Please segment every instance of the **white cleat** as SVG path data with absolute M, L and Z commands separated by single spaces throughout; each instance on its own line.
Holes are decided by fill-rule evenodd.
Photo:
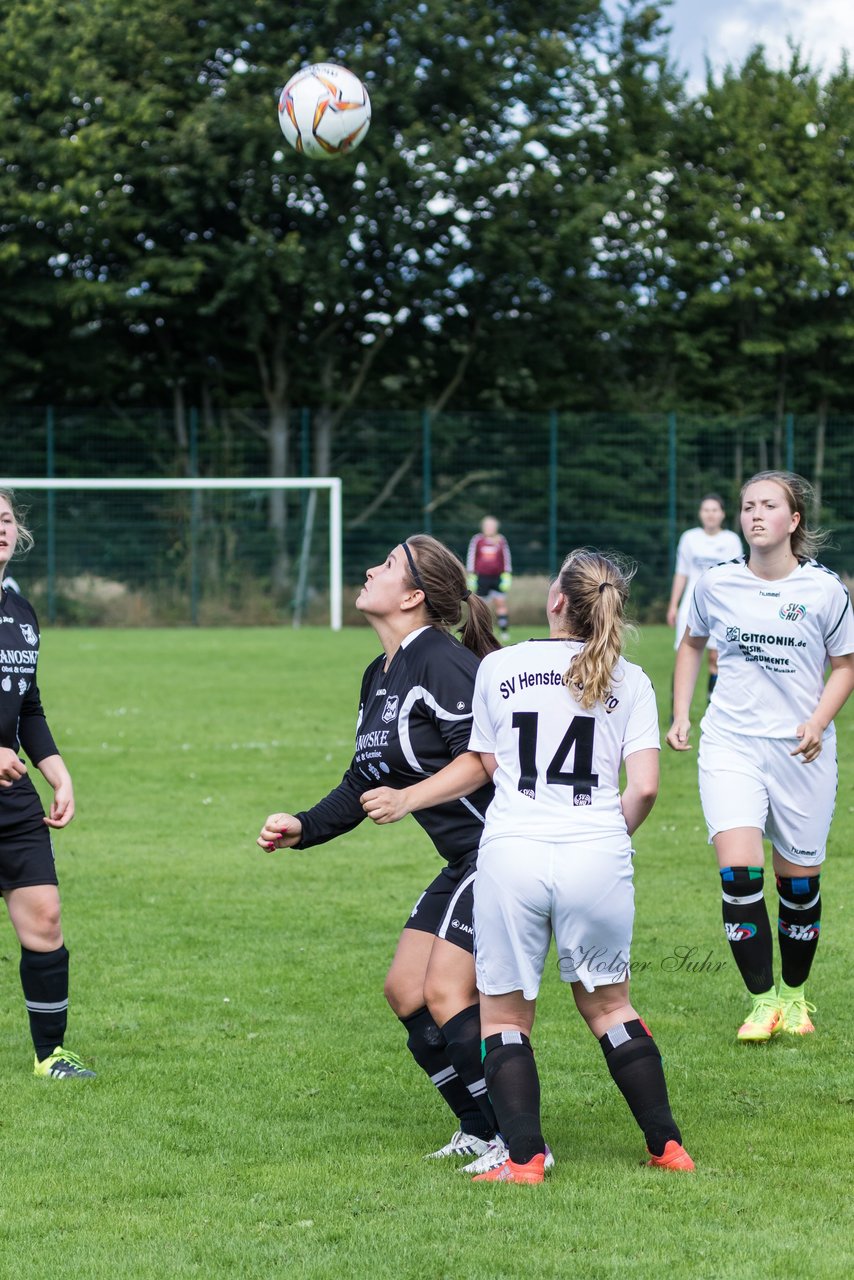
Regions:
M 472 1175 L 487 1172 L 505 1162 L 509 1157 L 509 1150 L 499 1134 L 489 1143 L 487 1149 L 484 1153 L 471 1162 L 460 1168 L 457 1172 Z
M 497 1135 L 489 1144 L 487 1151 L 469 1164 L 462 1167 L 458 1172 L 473 1175 L 488 1172 L 504 1163 L 509 1157 L 509 1151 L 501 1136 Z M 546 1145 L 546 1158 L 544 1164 L 544 1170 L 548 1170 L 554 1167 L 555 1161 L 550 1149 Z
M 425 1155 L 423 1159 L 436 1159 L 454 1156 L 467 1157 L 479 1157 L 485 1154 L 491 1145 L 489 1141 L 457 1130 L 447 1144 L 438 1150 Z

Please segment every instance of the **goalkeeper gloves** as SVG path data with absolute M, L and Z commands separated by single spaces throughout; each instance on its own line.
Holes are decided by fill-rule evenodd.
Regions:
M 509 572 L 505 572 L 500 575 L 499 584 L 499 589 L 502 595 L 506 593 L 512 588 L 512 574 Z

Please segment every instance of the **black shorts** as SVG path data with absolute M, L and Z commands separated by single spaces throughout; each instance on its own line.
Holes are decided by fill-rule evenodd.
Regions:
M 444 868 L 418 899 L 404 927 L 426 932 L 448 941 L 472 954 L 474 950 L 473 907 L 473 883 L 476 866 L 477 850 L 458 863 Z
M 0 892 L 21 887 L 58 883 L 55 866 L 50 830 L 44 823 L 44 811 L 37 791 L 28 777 L 19 778 L 10 788 L 0 788 Z
M 488 600 L 494 595 L 503 595 L 500 589 L 500 576 L 493 576 L 478 576 L 477 583 L 476 594 L 480 597 Z

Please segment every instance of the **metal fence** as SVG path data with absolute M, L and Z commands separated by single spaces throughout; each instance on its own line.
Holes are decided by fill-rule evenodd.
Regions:
M 638 562 L 634 606 L 642 618 L 663 615 L 678 534 L 696 521 L 698 502 L 710 490 L 723 496 L 733 526 L 739 485 L 755 471 L 774 465 L 797 470 L 817 485 L 817 514 L 835 535 L 823 559 L 842 574 L 854 573 L 854 417 L 710 418 L 687 414 L 449 413 L 434 416 L 416 411 L 352 411 L 332 429 L 322 415 L 304 409 L 277 416 L 248 410 L 99 411 L 22 408 L 0 413 L 6 474 L 45 477 L 241 477 L 273 474 L 273 435 L 289 475 L 311 476 L 321 434 L 330 473 L 344 480 L 344 582 L 353 584 L 402 536 L 422 529 L 433 533 L 462 554 L 484 514 L 496 514 L 511 545 L 516 575 L 548 575 L 572 546 L 593 545 L 620 551 Z M 204 496 L 194 507 L 188 494 L 107 495 L 83 493 L 26 495 L 37 543 L 18 571 L 37 601 L 60 621 L 271 621 L 292 616 L 321 621 L 325 610 L 326 518 L 314 512 L 308 539 L 306 495 L 295 495 L 277 512 L 266 494 Z M 135 604 L 107 609 L 73 600 L 67 584 L 89 575 L 94 595 L 124 592 Z

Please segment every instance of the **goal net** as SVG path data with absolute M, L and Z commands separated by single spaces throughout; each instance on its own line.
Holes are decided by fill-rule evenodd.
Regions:
M 96 625 L 238 625 L 276 623 L 327 625 L 337 631 L 342 626 L 342 485 L 338 477 L 210 479 L 206 478 L 157 479 L 53 478 L 0 478 L 0 488 L 13 489 L 36 541 L 31 552 L 16 557 L 8 570 L 47 621 Z

